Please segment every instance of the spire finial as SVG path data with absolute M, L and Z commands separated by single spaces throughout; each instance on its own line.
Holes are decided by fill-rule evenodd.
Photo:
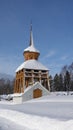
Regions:
M 31 20 L 30 29 L 30 41 L 29 46 L 33 45 L 33 40 L 32 29 L 32 22 Z
M 30 26 L 30 31 L 32 31 L 32 20 Z

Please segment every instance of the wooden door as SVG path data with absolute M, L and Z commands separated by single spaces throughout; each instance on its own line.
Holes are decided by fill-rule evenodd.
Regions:
M 37 98 L 42 96 L 42 90 L 41 90 L 37 88 L 37 90 L 36 88 L 33 92 L 33 98 Z

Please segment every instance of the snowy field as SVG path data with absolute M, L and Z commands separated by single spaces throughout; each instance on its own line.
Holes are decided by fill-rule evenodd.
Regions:
M 0 101 L 0 130 L 33 130 L 66 130 L 73 130 L 73 93 L 72 93 L 69 95 L 65 94 L 67 93 L 52 93 L 48 96 L 46 96 L 36 99 L 25 102 L 22 104 L 15 104 L 11 101 L 7 101 L 3 100 Z

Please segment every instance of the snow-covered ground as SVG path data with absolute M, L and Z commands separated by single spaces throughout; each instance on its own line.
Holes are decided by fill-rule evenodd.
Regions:
M 3 101 L 5 100 L 0 101 L 0 130 L 14 130 L 12 129 L 19 130 L 52 130 L 73 130 L 73 94 L 67 95 L 66 93 L 62 93 L 63 92 L 59 93 L 53 93 L 48 96 L 46 96 L 36 99 L 25 102 L 22 104 L 15 104 L 11 101 Z

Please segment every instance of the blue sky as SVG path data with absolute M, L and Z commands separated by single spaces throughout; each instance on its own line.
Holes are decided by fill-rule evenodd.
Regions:
M 72 63 L 73 61 L 73 0 L 0 0 L 0 72 L 5 73 L 12 74 L 10 75 L 15 75 L 15 71 L 18 66 L 24 61 L 23 54 L 23 50 L 28 47 L 29 43 L 30 27 L 31 20 L 32 21 L 33 31 L 33 35 L 35 47 L 39 50 L 41 54 L 40 53 L 39 61 L 43 63 L 49 70 L 50 68 L 50 74 L 54 75 L 55 73 L 59 73 L 64 65 L 68 65 Z

